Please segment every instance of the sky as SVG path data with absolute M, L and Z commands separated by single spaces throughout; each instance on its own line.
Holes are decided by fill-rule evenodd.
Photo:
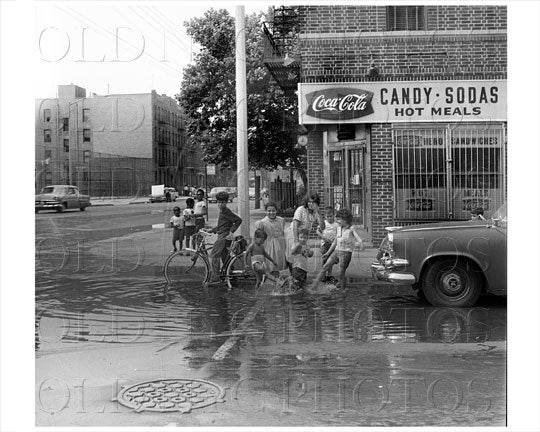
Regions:
M 35 31 L 36 69 L 35 94 L 36 98 L 56 97 L 58 85 L 73 83 L 86 89 L 88 93 L 104 94 L 115 93 L 147 93 L 154 89 L 159 93 L 173 96 L 179 92 L 183 69 L 191 62 L 198 49 L 186 32 L 184 22 L 195 17 L 202 17 L 209 8 L 226 8 L 233 18 L 237 12 L 235 4 L 227 2 L 202 2 L 182 1 L 173 3 L 149 4 L 123 3 L 107 4 L 47 3 L 37 4 L 35 15 Z M 268 2 L 250 2 L 245 5 L 246 14 L 267 10 Z

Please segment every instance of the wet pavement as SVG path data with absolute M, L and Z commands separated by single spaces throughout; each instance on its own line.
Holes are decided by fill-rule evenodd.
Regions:
M 128 206 L 94 208 L 85 213 L 39 214 L 36 218 L 36 426 L 440 426 L 504 426 L 506 422 L 506 298 L 485 297 L 473 308 L 450 309 L 433 307 L 421 301 L 408 286 L 391 286 L 371 281 L 364 269 L 351 270 L 348 291 L 319 295 L 269 296 L 246 285 L 229 293 L 220 287 L 206 289 L 189 284 L 166 285 L 162 273 L 163 257 L 167 255 L 170 232 L 153 231 L 151 226 L 170 218 L 168 207 Z M 225 401 L 185 413 L 137 413 L 112 401 L 123 386 L 165 378 L 207 380 L 225 389 Z

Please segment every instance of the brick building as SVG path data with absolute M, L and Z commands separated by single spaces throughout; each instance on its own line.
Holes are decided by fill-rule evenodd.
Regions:
M 299 122 L 307 128 L 308 170 L 309 188 L 320 193 L 327 205 L 351 208 L 356 222 L 369 232 L 375 244 L 383 237 L 385 226 L 453 219 L 468 219 L 471 206 L 483 205 L 488 216 L 506 199 L 506 121 L 507 11 L 505 6 L 382 6 L 299 6 L 275 8 L 264 27 L 270 43 L 266 66 L 284 90 L 298 93 Z
M 173 98 L 155 92 L 136 94 L 85 95 L 87 90 L 72 84 L 59 86 L 57 99 L 36 99 L 35 143 L 36 149 L 36 190 L 48 184 L 74 184 L 93 196 L 148 195 L 152 184 L 163 184 L 179 188 L 185 184 L 202 184 L 204 177 L 204 165 L 201 151 L 188 143 L 181 109 Z

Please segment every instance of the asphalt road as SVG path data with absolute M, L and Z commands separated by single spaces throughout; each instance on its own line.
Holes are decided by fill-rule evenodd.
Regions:
M 351 267 L 349 289 L 344 293 L 274 297 L 251 291 L 249 287 L 229 293 L 219 287 L 211 289 L 189 286 L 166 286 L 162 276 L 162 265 L 170 250 L 170 230 L 158 226 L 168 223 L 174 203 L 90 207 L 87 211 L 40 212 L 36 218 L 36 426 L 460 426 L 505 426 L 506 419 L 506 300 L 487 296 L 475 308 L 459 309 L 434 308 L 420 301 L 409 286 L 388 286 L 370 281 L 368 265 L 373 250 L 369 250 Z M 137 412 L 111 401 L 123 386 L 163 378 L 206 380 L 225 389 L 224 402 L 184 413 Z M 210 225 L 216 219 L 217 206 L 210 205 Z M 263 214 L 254 212 L 255 219 Z

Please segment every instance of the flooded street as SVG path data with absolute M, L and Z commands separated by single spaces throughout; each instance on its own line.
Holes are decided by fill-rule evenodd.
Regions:
M 169 425 L 234 426 L 504 426 L 506 421 L 506 299 L 486 296 L 474 308 L 458 309 L 435 308 L 419 300 L 409 286 L 387 286 L 361 277 L 351 277 L 347 291 L 323 295 L 268 296 L 246 285 L 229 293 L 223 287 L 205 289 L 193 284 L 166 285 L 162 273 L 162 262 L 167 253 L 170 232 L 160 233 L 150 228 L 168 213 L 155 212 L 158 207 L 128 206 L 139 228 L 124 227 L 126 209 L 93 208 L 92 225 L 83 214 L 41 215 L 36 220 L 36 420 L 37 426 L 164 426 Z M 136 412 L 112 401 L 123 387 L 152 380 L 173 378 L 205 380 L 225 390 L 223 401 L 188 413 Z M 51 235 L 52 222 L 58 231 Z

